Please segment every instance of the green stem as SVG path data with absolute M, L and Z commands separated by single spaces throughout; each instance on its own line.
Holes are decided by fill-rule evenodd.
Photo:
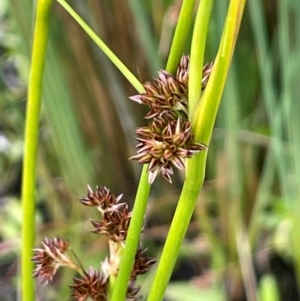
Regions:
M 125 296 L 127 291 L 128 284 L 133 266 L 134 260 L 138 245 L 142 228 L 147 205 L 147 201 L 150 191 L 151 186 L 148 181 L 148 173 L 147 171 L 148 165 L 144 165 L 139 184 L 132 213 L 132 217 L 130 222 L 130 226 L 128 232 L 124 250 L 122 256 L 118 275 L 114 285 L 111 301 L 115 301 L 126 300 Z
M 193 120 L 193 124 L 195 139 L 208 145 L 210 141 L 214 125 L 220 102 L 232 57 L 241 20 L 246 0 L 231 0 L 229 6 L 228 12 L 221 40 L 219 48 L 209 81 L 201 98 L 201 100 L 197 105 L 195 111 L 195 117 Z
M 205 170 L 207 150 L 189 160 L 186 174 L 186 178 L 178 204 L 160 260 L 153 283 L 147 301 L 159 301 L 163 299 L 163 296 L 172 273 L 184 237 L 194 210 L 197 200 L 205 175 Z M 243 11 L 245 4 L 245 0 L 231 0 L 229 7 L 226 21 L 219 49 L 213 70 L 210 79 L 203 95 L 195 110 L 193 121 L 193 126 L 196 140 L 209 144 L 211 137 L 215 120 L 230 64 Z M 197 84 L 188 88 L 192 89 L 197 89 Z
M 111 300 L 114 301 L 123 300 L 126 293 L 128 283 L 134 259 L 131 255 L 135 254 L 140 234 L 142 222 L 141 218 L 144 218 L 146 207 L 146 199 L 148 196 L 150 189 L 150 185 L 148 184 L 147 167 L 145 165 L 142 173 L 135 204 L 133 209 L 132 218 L 128 234 L 128 238 L 122 258 L 119 273 L 116 281 L 114 287 L 113 295 Z M 170 53 L 166 70 L 169 72 L 174 73 L 183 51 L 184 45 L 183 41 L 189 29 L 192 18 L 193 9 L 195 1 L 185 0 L 183 4 L 175 34 L 174 40 L 172 46 Z M 139 190 L 143 191 L 146 187 L 146 183 L 149 186 L 149 190 L 143 201 L 139 198 Z
M 141 218 L 144 219 L 147 202 L 146 201 L 150 190 L 150 186 L 148 183 L 147 166 L 144 166 L 133 211 L 129 230 L 124 252 L 122 256 L 119 273 L 115 283 L 111 301 L 115 301 L 124 300 L 131 271 L 134 260 L 131 255 L 135 255 L 137 245 L 140 234 L 142 222 Z M 195 2 L 194 0 L 185 0 L 182 5 L 182 6 L 171 49 L 167 64 L 166 70 L 171 73 L 174 73 L 176 69 L 183 52 L 185 38 L 188 32 L 192 19 L 193 10 Z M 143 195 L 144 199 L 140 199 L 139 194 L 139 190 L 143 191 L 145 188 L 149 189 L 148 193 Z M 147 184 L 149 188 L 146 187 Z
M 21 281 L 22 289 L 22 301 L 31 301 L 35 300 L 34 293 L 34 282 L 32 276 L 33 265 L 31 259 L 33 254 L 32 250 L 34 246 L 35 236 L 35 190 L 37 157 L 38 135 L 42 85 L 43 69 L 44 71 L 46 47 L 48 38 L 49 24 L 49 19 L 52 0 L 39 0 L 37 3 L 33 42 L 31 70 L 30 71 L 26 114 L 25 133 L 25 143 L 22 180 L 22 204 L 23 216 L 22 239 Z
M 132 217 L 124 251 L 122 256 L 119 273 L 115 283 L 111 301 L 115 301 L 124 300 L 126 295 L 127 287 L 134 260 L 134 256 L 136 252 L 145 213 L 147 202 L 146 203 L 150 190 L 150 186 L 148 183 L 148 179 L 147 166 L 144 166 L 132 214 Z M 188 31 L 192 18 L 192 14 L 195 1 L 184 0 L 181 12 L 175 34 L 176 43 L 173 42 L 167 66 L 167 71 L 171 72 L 175 72 L 178 63 L 182 54 L 184 45 L 183 41 Z
M 189 81 L 189 94 L 188 96 L 189 114 L 191 121 L 195 110 L 196 105 L 199 100 L 201 95 L 202 81 L 202 72 L 198 72 L 203 68 L 204 55 L 209 22 L 214 0 L 202 0 L 199 5 L 196 18 L 193 34 L 191 48 L 190 60 Z
M 183 188 L 170 229 L 167 238 L 159 263 L 154 280 L 151 287 L 147 301 L 158 301 L 162 300 L 166 288 L 172 273 L 181 245 L 183 239 L 187 230 L 189 223 L 193 213 L 199 191 L 200 184 L 201 186 L 204 178 L 204 170 L 199 173 L 203 175 L 195 181 L 191 181 L 187 178 L 185 182 Z M 204 168 L 207 151 L 204 151 L 201 155 L 191 159 L 191 166 L 195 167 L 199 166 Z
M 112 277 L 109 286 L 109 295 L 111 295 L 111 300 L 116 301 L 125 300 L 125 298 L 133 264 L 139 241 L 147 205 L 147 202 L 151 186 L 148 182 L 148 173 L 147 171 L 148 165 L 145 165 L 142 172 L 135 201 L 130 224 L 124 249 L 121 260 L 117 278 Z M 110 49 L 106 45 L 88 25 L 83 20 L 64 0 L 57 0 L 74 19 L 115 65 L 140 94 L 144 91 L 144 87 L 139 81 Z
M 74 19 L 88 35 L 97 45 L 120 71 L 125 77 L 139 93 L 140 93 L 144 92 L 144 88 L 142 84 L 140 82 L 133 74 L 122 62 L 109 48 L 97 35 L 85 22 L 73 9 L 65 0 L 57 0 L 57 1 Z
M 182 4 L 179 17 L 176 28 L 171 47 L 166 68 L 169 73 L 174 74 L 177 68 L 179 62 L 183 53 L 186 40 L 193 18 L 193 13 L 195 5 L 196 0 L 184 0 Z

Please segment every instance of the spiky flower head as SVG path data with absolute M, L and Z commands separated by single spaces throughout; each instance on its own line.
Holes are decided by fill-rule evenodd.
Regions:
M 176 72 L 176 76 L 177 80 L 187 87 L 188 87 L 189 71 L 189 56 L 187 55 L 183 55 L 181 59 Z
M 139 144 L 137 146 L 137 155 L 130 158 L 144 164 L 148 162 L 149 182 L 153 183 L 157 175 L 161 173 L 165 179 L 171 183 L 172 181 L 171 176 L 173 173 L 173 166 L 181 170 L 185 170 L 184 158 L 189 158 L 194 154 L 206 148 L 204 144 L 194 141 L 194 137 L 191 131 L 191 125 L 189 121 L 178 118 L 177 121 L 167 121 L 162 118 L 154 119 L 149 127 L 138 128 L 137 131 Z
M 72 297 L 76 298 L 79 301 L 84 301 L 89 298 L 94 301 L 107 301 L 107 282 L 108 278 L 100 272 L 95 270 L 91 266 L 88 272 L 84 272 L 84 274 L 81 278 L 73 278 L 74 284 L 70 286 L 72 292 Z
M 83 205 L 96 207 L 100 212 L 104 212 L 107 208 L 112 208 L 117 205 L 121 198 L 122 198 L 122 194 L 117 197 L 115 197 L 107 187 L 97 186 L 95 192 L 88 184 L 88 192 L 86 197 L 81 199 L 80 200 L 80 201 Z
M 183 55 L 177 69 L 176 74 L 176 79 L 181 83 L 187 87 L 188 87 L 189 73 L 189 68 L 190 60 L 188 55 Z M 206 86 L 211 73 L 214 62 L 211 62 L 204 65 L 202 71 L 202 91 L 204 90 Z
M 158 72 L 158 79 L 154 79 L 153 83 L 149 82 L 145 82 L 144 87 L 146 92 L 130 97 L 130 99 L 139 103 L 140 104 L 144 104 L 150 106 L 150 112 L 144 117 L 147 119 L 156 117 L 161 116 L 165 113 L 171 110 L 174 111 L 180 111 L 187 115 L 187 86 L 176 79 L 175 77 L 163 70 Z
M 181 170 L 185 170 L 185 165 L 184 160 L 205 149 L 206 145 L 195 141 L 190 122 L 188 118 L 188 103 L 187 99 L 188 95 L 189 63 L 189 56 L 183 55 L 177 69 L 175 77 L 165 71 L 159 71 L 158 79 L 154 79 L 153 83 L 147 82 L 144 84 L 145 92 L 129 98 L 141 104 L 145 104 L 149 106 L 150 110 L 145 118 L 154 120 L 148 126 L 137 128 L 137 141 L 140 143 L 136 146 L 137 150 L 137 154 L 129 159 L 137 160 L 140 164 L 148 164 L 149 182 L 153 183 L 157 175 L 161 173 L 164 178 L 171 183 L 174 166 Z M 202 86 L 202 91 L 205 89 L 212 69 L 213 63 L 205 64 L 203 69 Z
M 39 277 L 42 283 L 47 283 L 52 280 L 54 275 L 56 274 L 57 270 L 60 266 L 69 266 L 74 267 L 75 265 L 71 259 L 65 254 L 69 247 L 69 242 L 61 240 L 59 237 L 54 237 L 52 240 L 46 237 L 42 242 L 43 248 L 34 249 L 34 255 L 32 261 L 36 264 L 36 268 L 33 272 L 33 277 Z
M 135 301 L 140 299 L 137 295 L 140 289 L 140 287 L 136 285 L 136 283 L 135 281 L 131 281 L 128 285 L 126 296 L 126 301 Z
M 144 274 L 150 269 L 152 265 L 156 263 L 156 260 L 151 257 L 145 257 L 142 255 L 146 252 L 147 248 L 143 250 L 139 248 L 136 254 L 134 264 L 131 275 L 131 280 L 136 280 L 137 276 L 140 275 Z
M 131 217 L 131 213 L 128 209 L 127 204 L 124 204 L 123 208 L 118 208 L 118 210 L 105 210 L 102 221 L 94 221 L 96 220 L 90 221 L 95 228 L 93 232 L 98 233 L 105 234 L 109 240 L 116 242 L 124 242 L 126 238 L 128 230 Z
M 126 203 L 118 203 L 122 196 L 115 197 L 113 193 L 106 187 L 97 186 L 95 191 L 88 185 L 88 192 L 86 197 L 80 200 L 83 205 L 95 207 L 101 212 L 102 221 L 91 220 L 94 227 L 94 233 L 105 234 L 109 241 L 109 247 L 110 253 L 101 264 L 101 270 L 95 270 L 91 266 L 87 272 L 76 256 L 78 265 L 73 262 L 69 257 L 67 253 L 69 249 L 69 242 L 56 237 L 50 239 L 46 237 L 42 242 L 44 248 L 34 249 L 35 253 L 32 260 L 36 265 L 33 276 L 41 278 L 41 282 L 46 283 L 52 280 L 57 270 L 61 266 L 67 266 L 79 272 L 81 276 L 73 279 L 73 283 L 70 287 L 72 291 L 72 296 L 79 301 L 91 300 L 96 301 L 108 301 L 108 281 L 110 277 L 117 277 L 120 265 L 120 261 L 132 214 Z M 137 295 L 139 291 L 140 287 L 136 285 L 136 280 L 137 276 L 146 272 L 155 262 L 153 258 L 143 256 L 144 251 L 138 249 L 135 258 L 135 262 L 132 271 L 130 281 L 127 286 L 126 301 L 135 301 L 140 299 Z
M 202 71 L 202 91 L 204 90 L 208 82 L 210 75 L 211 74 L 214 62 L 210 62 L 210 63 L 205 64 Z

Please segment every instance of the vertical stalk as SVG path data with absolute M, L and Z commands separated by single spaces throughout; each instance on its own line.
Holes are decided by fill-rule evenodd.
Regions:
M 138 243 L 146 209 L 148 196 L 150 191 L 150 186 L 148 183 L 148 173 L 147 171 L 148 165 L 145 165 L 142 172 L 138 189 L 132 214 L 132 216 L 123 254 L 122 255 L 119 272 L 117 278 L 113 284 L 113 291 L 111 301 L 116 301 L 125 300 L 126 291 L 131 272 Z M 175 72 L 183 50 L 185 42 L 185 38 L 189 28 L 192 18 L 193 9 L 195 1 L 193 0 L 184 0 L 180 14 L 175 34 L 167 64 L 166 70 L 171 73 Z M 139 92 L 142 92 L 140 88 Z
M 148 164 L 143 166 L 143 168 L 137 192 L 131 219 L 124 250 L 122 256 L 121 260 L 118 274 L 117 278 L 113 284 L 113 290 L 112 294 L 111 301 L 116 301 L 125 300 L 128 284 L 130 277 L 139 241 L 142 228 L 147 205 L 147 201 L 149 196 L 151 186 L 148 181 L 148 171 L 147 173 Z
M 195 110 L 196 105 L 199 100 L 201 95 L 202 81 L 202 72 L 198 72 L 203 68 L 204 55 L 209 22 L 214 0 L 204 0 L 200 1 L 195 22 L 195 25 L 193 33 L 190 58 L 189 83 L 188 97 L 189 105 L 189 116 L 192 121 L 193 114 Z
M 151 186 L 148 182 L 148 173 L 147 171 L 148 165 L 145 165 L 142 171 L 133 209 L 132 216 L 125 246 L 120 263 L 119 272 L 117 278 L 110 276 L 109 295 L 112 301 L 116 301 L 125 300 L 128 285 L 140 237 L 147 205 L 147 202 Z M 57 0 L 62 6 L 74 19 L 90 37 L 127 79 L 139 93 L 144 92 L 144 87 L 139 81 L 121 61 L 107 46 L 76 12 L 72 8 L 68 3 L 63 0 Z
M 177 68 L 179 62 L 182 56 L 186 40 L 184 39 L 188 34 L 193 18 L 193 12 L 195 5 L 196 0 L 184 0 L 182 4 L 179 17 L 175 31 L 169 55 L 167 64 L 166 69 L 169 73 L 174 74 Z
M 207 150 L 189 160 L 186 174 L 186 178 L 180 198 L 160 260 L 153 283 L 147 301 L 158 301 L 162 300 L 173 269 L 180 250 L 180 247 L 184 237 L 194 210 L 197 201 L 198 195 L 204 180 Z M 200 103 L 197 104 L 192 122 L 196 140 L 204 143 L 209 144 L 222 94 L 229 68 L 245 4 L 245 0 L 231 0 L 230 3 L 220 45 L 211 76 Z M 197 83 L 193 86 L 189 86 L 190 89 L 197 91 Z
M 25 130 L 25 143 L 22 180 L 22 204 L 23 216 L 22 239 L 21 279 L 22 293 L 22 301 L 31 301 L 35 300 L 34 293 L 34 281 L 32 275 L 33 265 L 31 261 L 35 237 L 35 190 L 37 157 L 38 135 L 38 131 L 40 111 L 43 72 L 45 63 L 45 57 L 49 28 L 49 18 L 52 0 L 38 0 L 37 2 L 33 41 L 31 70 L 29 78 L 26 117 Z

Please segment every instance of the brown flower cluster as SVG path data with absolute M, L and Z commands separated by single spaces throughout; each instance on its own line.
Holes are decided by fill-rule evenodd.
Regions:
M 83 277 L 79 278 L 73 278 L 74 284 L 70 287 L 73 292 L 72 297 L 76 298 L 79 301 L 84 301 L 90 298 L 94 301 L 107 301 L 107 279 L 109 278 L 99 271 L 95 271 L 91 266 L 88 272 L 84 272 Z
M 91 222 L 95 229 L 94 228 L 93 233 L 104 234 L 107 236 L 110 241 L 117 243 L 121 242 L 125 242 L 126 237 L 130 221 L 131 216 L 131 212 L 129 211 L 127 203 L 118 203 L 122 196 L 115 197 L 108 188 L 104 187 L 96 187 L 96 191 L 93 191 L 89 185 L 88 188 L 88 193 L 86 197 L 79 200 L 81 203 L 87 206 L 93 206 L 97 208 L 102 214 L 102 220 L 100 221 L 92 220 Z
M 108 188 L 97 186 L 95 192 L 89 185 L 87 196 L 79 200 L 83 205 L 93 207 L 100 211 L 102 217 L 101 221 L 92 220 L 91 222 L 94 227 L 93 232 L 99 234 L 105 234 L 109 241 L 110 254 L 101 264 L 101 270 L 95 270 L 91 266 L 87 272 L 82 268 L 82 264 L 76 265 L 67 254 L 69 247 L 69 242 L 61 240 L 58 236 L 52 239 L 46 238 L 42 241 L 43 248 L 34 249 L 35 253 L 32 260 L 36 265 L 33 276 L 40 278 L 42 283 L 46 283 L 52 280 L 57 270 L 61 266 L 67 266 L 76 270 L 81 276 L 74 278 L 73 283 L 70 287 L 72 291 L 72 297 L 79 301 L 84 301 L 89 298 L 94 301 L 107 301 L 108 287 L 109 277 L 115 277 L 118 273 L 120 258 L 123 249 L 131 218 L 131 214 L 126 203 L 119 203 L 122 195 L 115 197 Z M 136 285 L 137 276 L 146 273 L 156 261 L 152 258 L 143 256 L 145 251 L 139 247 L 136 252 L 134 265 L 132 271 L 130 281 L 128 285 L 126 300 L 131 301 L 137 300 L 137 295 L 140 287 Z
M 114 196 L 107 187 L 96 187 L 96 191 L 92 191 L 94 190 L 88 185 L 88 192 L 86 197 L 79 200 L 84 205 L 92 207 L 96 207 L 100 212 L 105 212 L 105 210 L 109 209 L 113 210 L 113 206 L 115 209 L 119 201 L 122 197 L 122 194 L 117 197 Z
M 172 182 L 173 166 L 181 170 L 185 170 L 185 165 L 184 160 L 206 148 L 206 145 L 195 141 L 190 122 L 188 118 L 188 87 L 189 65 L 189 57 L 184 55 L 181 60 L 177 69 L 176 77 L 163 70 L 159 71 L 158 78 L 144 84 L 145 92 L 134 96 L 130 97 L 133 101 L 149 106 L 150 110 L 144 118 L 152 120 L 148 126 L 142 127 L 136 129 L 138 145 L 136 147 L 138 153 L 130 158 L 144 164 L 149 164 L 148 170 L 149 174 L 149 182 L 153 183 L 157 175 L 161 173 L 164 178 L 171 183 Z M 212 69 L 213 63 L 209 63 L 203 67 L 202 92 L 205 88 L 207 83 Z
M 54 275 L 56 274 L 57 270 L 60 266 L 68 266 L 70 265 L 75 266 L 71 259 L 67 255 L 66 253 L 69 247 L 69 242 L 61 240 L 59 237 L 54 237 L 52 240 L 46 237 L 42 242 L 43 248 L 34 249 L 35 253 L 32 259 L 32 261 L 37 265 L 33 273 L 33 277 L 39 277 L 42 283 L 47 283 L 52 280 Z

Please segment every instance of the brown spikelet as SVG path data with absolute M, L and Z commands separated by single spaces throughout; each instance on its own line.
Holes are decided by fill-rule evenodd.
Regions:
M 136 129 L 138 145 L 136 146 L 137 150 L 137 154 L 129 158 L 135 160 L 142 164 L 149 164 L 148 170 L 149 174 L 149 182 L 153 183 L 159 173 L 168 181 L 172 183 L 173 167 L 181 170 L 185 170 L 185 159 L 207 148 L 205 144 L 194 141 L 194 137 L 188 117 L 188 103 L 187 99 L 188 95 L 189 63 L 189 56 L 183 55 L 177 69 L 175 77 L 163 70 L 159 71 L 158 78 L 144 84 L 145 92 L 131 97 L 130 98 L 138 103 L 148 105 L 150 109 L 145 118 L 152 120 L 148 126 L 140 127 Z M 205 89 L 214 63 L 210 63 L 203 66 L 202 91 Z

